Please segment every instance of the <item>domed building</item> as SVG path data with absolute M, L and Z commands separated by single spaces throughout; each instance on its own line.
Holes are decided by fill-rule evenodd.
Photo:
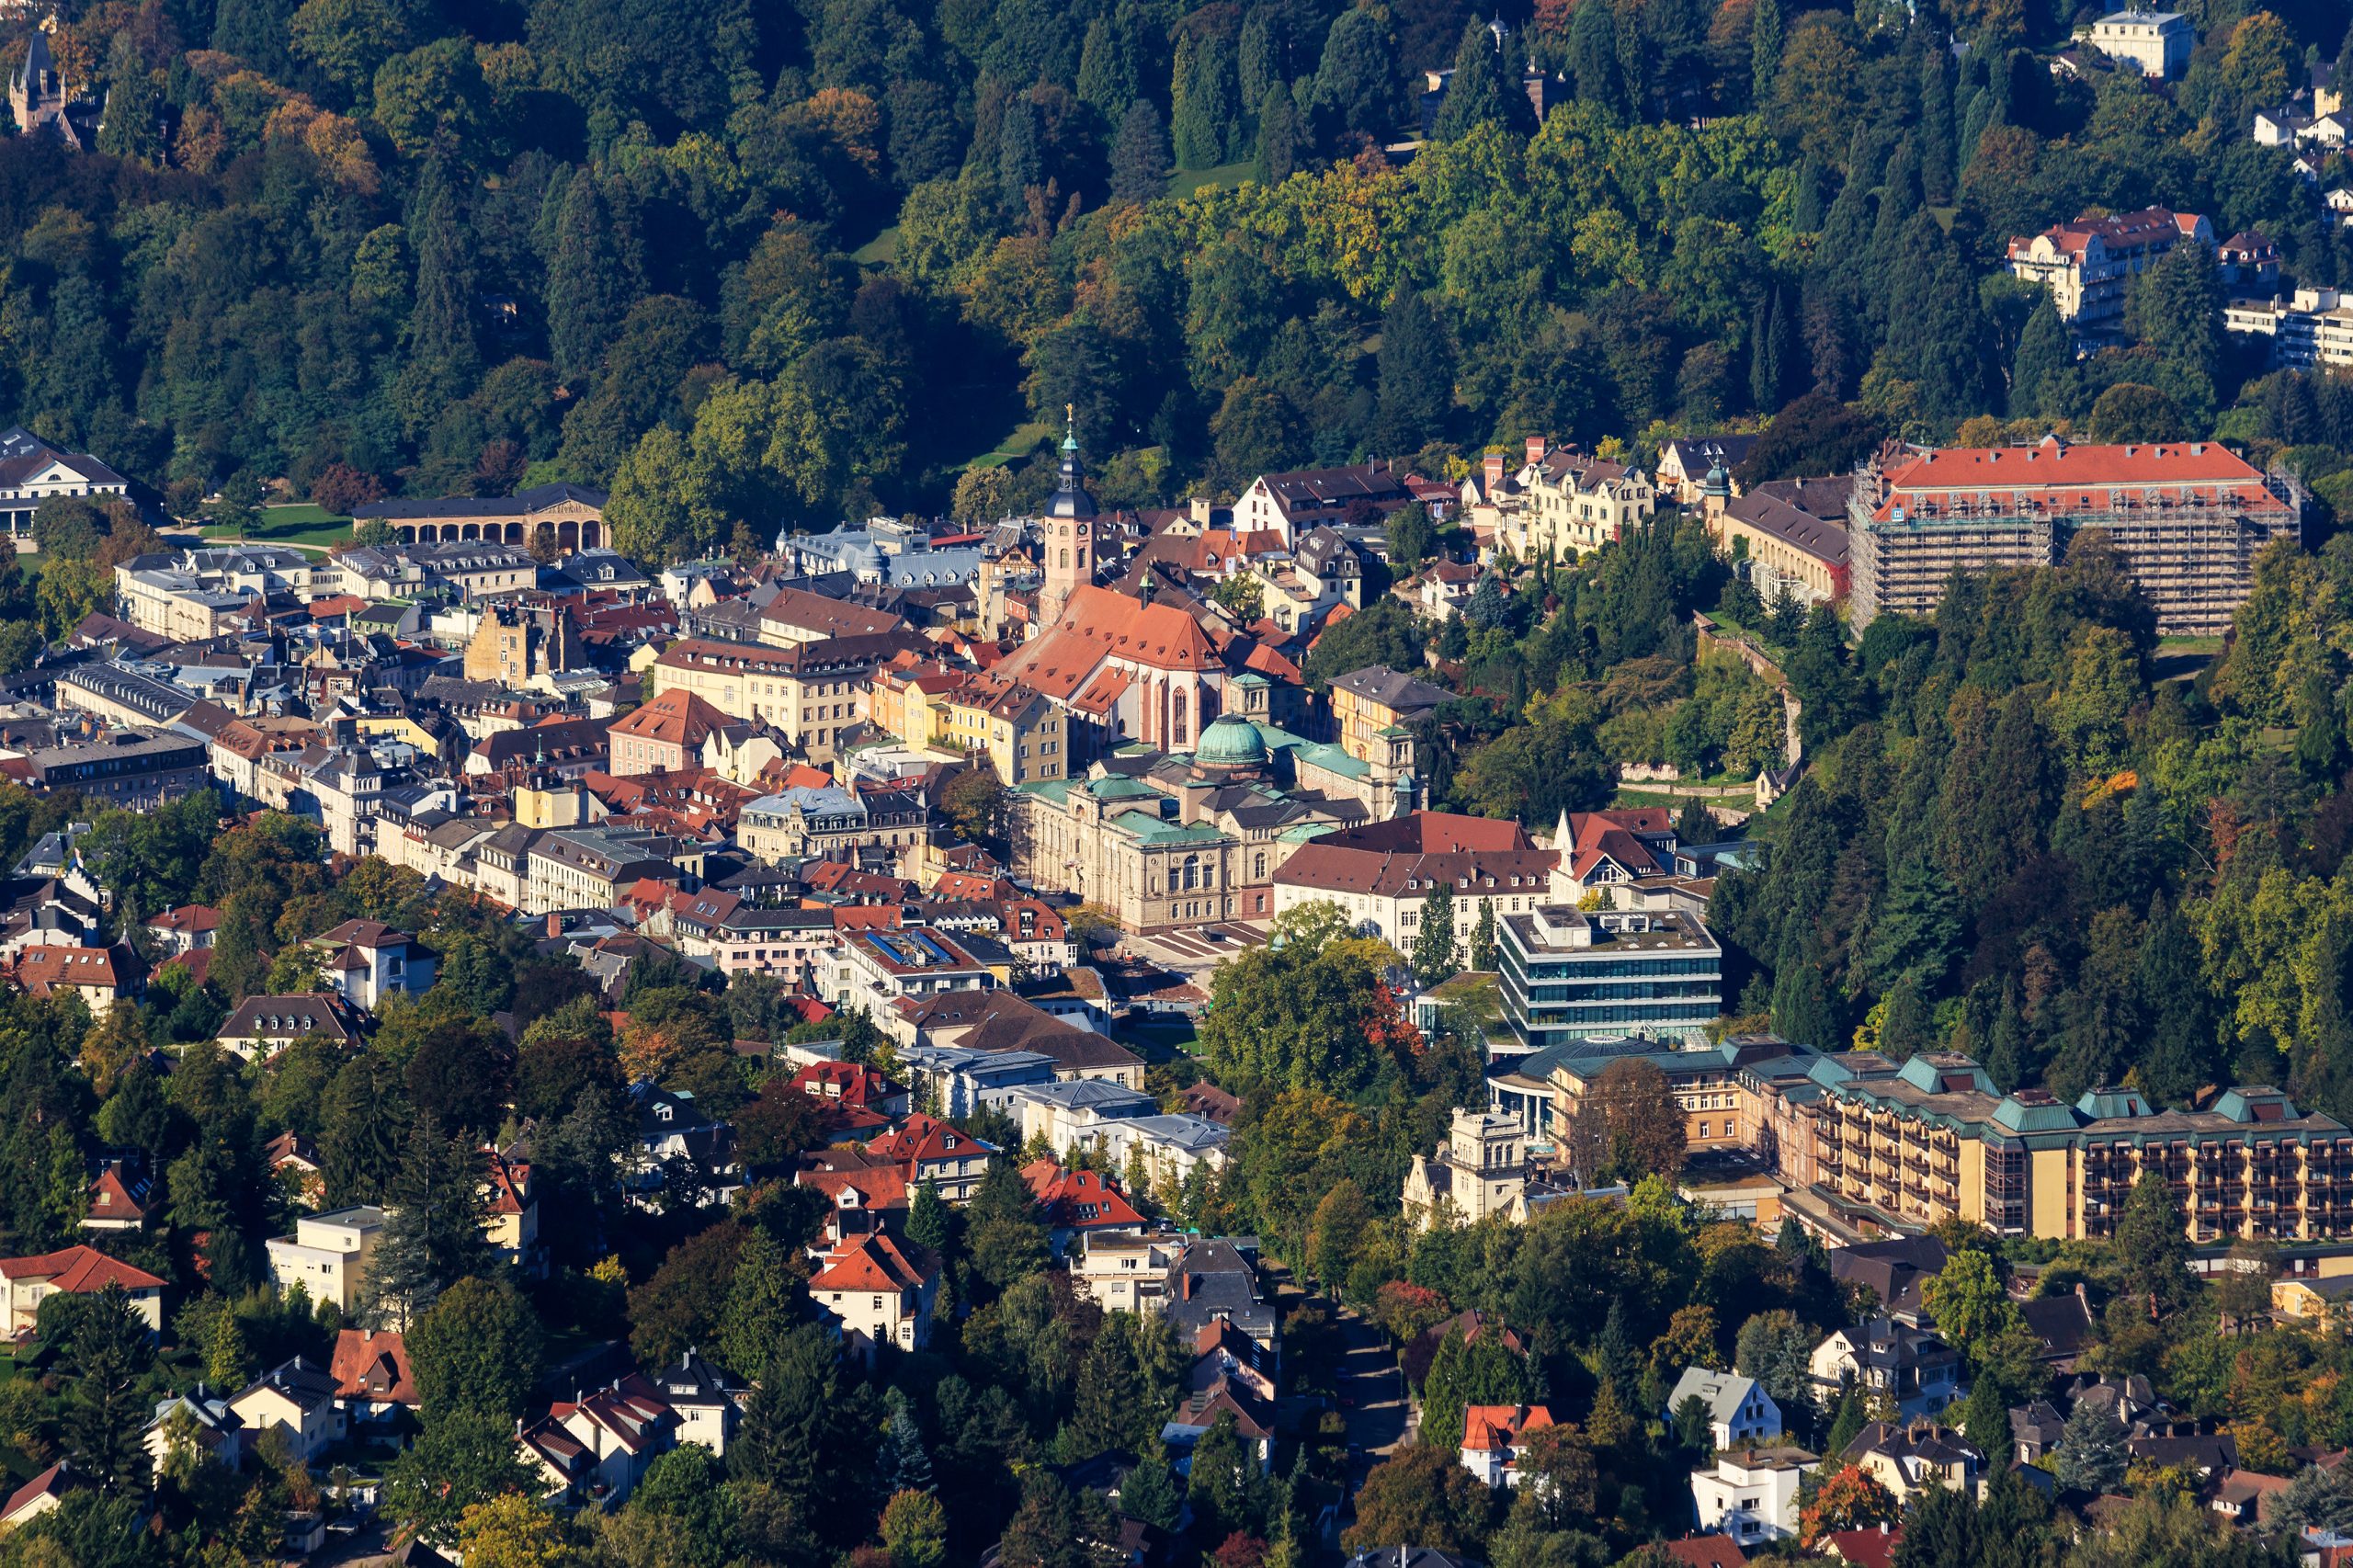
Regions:
M 1194 755 L 1195 767 L 1228 776 L 1263 773 L 1270 765 L 1271 750 L 1264 734 L 1253 722 L 1238 713 L 1221 714 L 1204 730 Z

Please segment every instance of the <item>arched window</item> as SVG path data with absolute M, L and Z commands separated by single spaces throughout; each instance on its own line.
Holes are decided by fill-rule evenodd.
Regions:
M 1188 695 L 1181 688 L 1173 695 L 1173 718 L 1172 744 L 1182 745 L 1188 738 Z
M 1070 563 L 1068 549 L 1064 548 L 1060 553 L 1059 566 L 1066 569 Z
M 1252 880 L 1263 880 L 1267 874 L 1267 857 L 1264 851 L 1258 851 L 1254 856 Z

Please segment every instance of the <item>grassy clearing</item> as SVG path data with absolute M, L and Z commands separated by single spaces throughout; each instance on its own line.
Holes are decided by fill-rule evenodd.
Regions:
M 1178 170 L 1170 177 L 1170 195 L 1179 198 L 1190 197 L 1210 187 L 1237 187 L 1244 180 L 1252 177 L 1253 162 L 1245 160 L 1201 170 Z
M 324 550 L 350 540 L 352 518 L 335 516 L 313 503 L 274 506 L 263 508 L 262 520 L 242 537 L 251 542 L 290 545 Z M 240 537 L 233 530 L 206 526 L 202 537 L 216 540 L 234 540 Z
M 861 266 L 886 266 L 893 261 L 899 230 L 895 224 L 883 229 L 872 239 L 849 254 L 849 259 Z
M 993 449 L 974 457 L 965 467 L 1000 467 L 1026 457 L 1051 437 L 1052 426 L 1044 421 L 1029 421 L 1019 425 Z

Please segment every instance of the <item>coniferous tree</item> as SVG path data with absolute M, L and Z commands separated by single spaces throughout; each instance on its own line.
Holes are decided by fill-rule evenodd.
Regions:
M 446 1139 L 420 1127 L 412 1134 L 391 1194 L 392 1207 L 369 1269 L 363 1313 L 376 1327 L 403 1330 L 458 1278 L 491 1274 L 495 1258 L 483 1230 L 487 1211 L 480 1153 L 464 1138 Z
M 1631 108 L 1619 62 L 1619 24 L 1611 6 L 1606 4 L 1577 6 L 1572 17 L 1569 40 L 1569 66 L 1577 97 L 1613 119 L 1623 119 Z
M 842 1379 L 835 1348 L 823 1328 L 806 1324 L 788 1334 L 768 1358 L 767 1373 L 747 1404 L 740 1436 L 727 1454 L 729 1468 L 738 1481 L 766 1484 L 801 1522 L 822 1539 L 856 1534 L 872 1516 L 851 1505 L 875 1472 L 876 1427 L 862 1416 Z
M 61 1424 L 65 1451 L 77 1469 L 108 1493 L 144 1491 L 152 1467 L 142 1441 L 149 1412 L 139 1387 L 153 1358 L 147 1328 L 119 1285 L 108 1284 L 76 1316 L 67 1354 L 74 1374 Z
M 1796 171 L 1791 212 L 1791 227 L 1801 233 L 1818 233 L 1823 227 L 1825 215 L 1823 195 L 1823 172 L 1815 160 L 1809 156 L 1801 161 Z
M 1166 131 L 1156 104 L 1141 97 L 1132 102 L 1125 113 L 1110 158 L 1110 193 L 1114 200 L 1142 204 L 1167 194 L 1171 158 Z
M 744 1378 L 756 1379 L 764 1369 L 767 1355 L 791 1327 L 804 1318 L 801 1283 L 790 1267 L 790 1255 L 763 1224 L 749 1225 L 729 1288 L 719 1332 L 718 1346 L 722 1364 Z
M 885 1390 L 883 1398 L 887 1419 L 882 1461 L 893 1491 L 930 1492 L 934 1485 L 934 1469 L 913 1398 L 895 1383 Z
M 472 391 L 481 369 L 473 324 L 472 248 L 463 231 L 452 181 L 438 156 L 426 161 L 415 195 L 411 227 L 416 259 L 416 278 L 408 328 L 413 369 L 420 379 L 419 394 L 437 398 L 426 405 L 437 417 L 441 407 Z
M 1291 88 L 1279 81 L 1268 88 L 1259 107 L 1256 147 L 1252 176 L 1267 187 L 1279 184 L 1297 170 L 1305 149 L 1305 135 Z
M 2068 1417 L 2053 1457 L 2053 1471 L 2061 1485 L 2099 1495 L 2120 1491 L 2131 1461 L 2128 1441 L 2129 1433 L 2111 1406 L 2082 1399 Z
M 1148 1451 L 1139 1456 L 1139 1463 L 1129 1474 L 1120 1489 L 1120 1510 L 1131 1517 L 1151 1523 L 1165 1530 L 1174 1530 L 1181 1516 L 1184 1497 L 1164 1456 L 1156 1433 L 1147 1443 Z
M 2164 1177 L 2154 1170 L 2143 1170 L 2131 1189 L 2116 1227 L 2114 1249 L 2121 1268 L 2124 1291 L 2145 1301 L 2152 1316 L 2186 1301 L 2190 1289 L 2189 1249 L 2183 1219 Z
M 1416 982 L 1427 989 L 1457 973 L 1456 958 L 1457 941 L 1451 891 L 1442 881 L 1428 895 L 1424 903 L 1410 958 L 1410 965 Z
M 153 74 L 147 70 L 128 33 L 119 34 L 110 57 L 110 82 L 97 140 L 98 152 L 156 168 L 164 163 L 165 151 L 161 122 L 162 99 Z
M 1214 36 L 1196 39 L 1189 31 L 1178 40 L 1173 75 L 1172 140 L 1178 167 L 1192 170 L 1211 168 L 1224 161 L 1235 132 L 1237 86 L 1230 45 Z
M 907 1233 L 910 1240 L 929 1250 L 944 1254 L 949 1250 L 955 1237 L 957 1217 L 940 1195 L 936 1182 L 926 1176 L 919 1185 L 910 1202 Z
M 2051 416 L 2062 381 L 2074 361 L 2068 333 L 2051 297 L 2039 301 L 2020 334 L 2010 388 L 2009 409 L 2013 416 Z
M 547 299 L 550 346 L 559 375 L 575 381 L 596 369 L 620 330 L 635 291 L 614 235 L 614 218 L 594 173 L 585 168 L 573 175 L 564 191 L 548 265 Z
M 1025 210 L 1027 191 L 1045 182 L 1044 162 L 1037 107 L 1026 94 L 1013 96 L 1005 105 L 998 142 L 997 176 L 1000 198 L 1008 213 Z
M 1134 54 L 1116 17 L 1097 17 L 1087 25 L 1074 84 L 1079 97 L 1110 121 L 1122 120 L 1129 108 L 1142 97 L 1142 84 L 1136 74 Z
M 1532 109 L 1518 82 L 1506 72 L 1505 58 L 1489 26 L 1474 16 L 1466 23 L 1433 132 L 1439 141 L 1457 140 L 1478 125 L 1493 123 L 1524 133 L 1532 128 Z
M 1850 1385 L 1845 1389 L 1838 1401 L 1823 1449 L 1825 1461 L 1834 1463 L 1860 1433 L 1866 1424 L 1866 1413 L 1863 1401 L 1858 1390 Z
M 1918 89 L 1921 111 L 1919 136 L 1922 184 L 1927 201 L 1941 206 L 1951 201 L 1955 187 L 1954 143 L 1957 136 L 1949 65 L 1946 51 L 1931 46 L 1920 51 Z
M 1419 291 L 1403 287 L 1393 298 L 1383 320 L 1381 343 L 1378 357 L 1378 385 L 1375 435 L 1380 446 L 1389 453 L 1410 453 L 1442 434 L 1453 397 L 1453 356 L 1444 327 Z
M 1482 903 L 1479 916 L 1470 939 L 1469 966 L 1472 971 L 1483 973 L 1494 972 L 1497 966 L 1497 945 L 1494 900 L 1487 900 Z
M 1783 21 L 1779 0 L 1756 0 L 1752 11 L 1750 38 L 1752 103 L 1760 112 L 1772 104 L 1783 51 Z
M 1244 116 L 1254 119 L 1271 89 L 1285 83 L 1287 74 L 1282 68 L 1281 27 L 1279 16 L 1267 4 L 1252 6 L 1239 32 L 1236 61 L 1238 100 Z

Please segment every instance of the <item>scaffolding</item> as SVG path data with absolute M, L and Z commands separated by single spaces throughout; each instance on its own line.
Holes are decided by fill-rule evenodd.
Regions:
M 2094 506 L 2063 504 L 2082 493 L 2074 489 L 2057 504 L 2035 492 L 1996 489 L 1900 501 L 1877 517 L 1893 494 L 1876 460 L 1858 471 L 1849 506 L 1853 559 L 1852 620 L 1859 631 L 1881 612 L 1924 616 L 1935 610 L 1953 573 L 2058 564 L 2075 537 L 2094 528 L 2107 534 L 2126 570 L 2155 609 L 2160 635 L 2201 636 L 2222 634 L 2252 588 L 2254 559 L 2273 539 L 2300 539 L 2303 494 L 2291 478 L 2277 473 L 2261 476 L 2262 501 L 2250 500 L 2242 486 L 2208 481 L 2106 488 Z

